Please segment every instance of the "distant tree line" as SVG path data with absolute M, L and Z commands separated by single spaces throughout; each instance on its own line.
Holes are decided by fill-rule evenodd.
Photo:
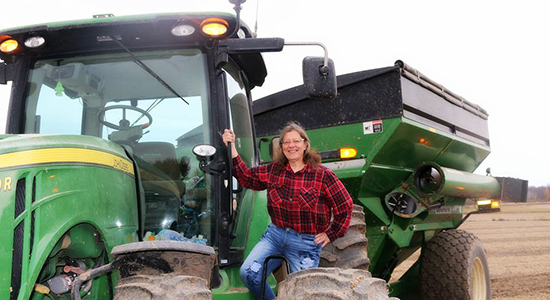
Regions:
M 548 186 L 529 186 L 528 189 L 528 193 L 527 197 L 528 201 L 550 201 L 550 185 L 546 185 Z

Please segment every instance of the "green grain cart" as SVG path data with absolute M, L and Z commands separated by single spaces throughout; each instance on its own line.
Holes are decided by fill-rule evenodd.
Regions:
M 277 132 L 287 121 L 297 121 L 306 128 L 312 144 L 321 154 L 324 165 L 332 168 L 345 185 L 357 204 L 364 210 L 364 221 L 359 218 L 355 222 L 357 231 L 366 233 L 367 240 L 359 238 L 338 240 L 322 252 L 322 265 L 365 268 L 365 260 L 358 259 L 357 249 L 368 245 L 369 270 L 375 276 L 389 281 L 394 269 L 416 251 L 421 248 L 421 258 L 398 280 L 390 285 L 391 295 L 406 299 L 490 299 L 490 280 L 486 258 L 481 243 L 473 234 L 456 229 L 469 215 L 463 216 L 466 198 L 490 198 L 500 196 L 500 185 L 494 177 L 472 174 L 490 152 L 486 110 L 459 97 L 400 60 L 394 66 L 338 76 L 338 96 L 331 100 L 315 100 L 307 97 L 303 86 L 295 87 L 269 96 L 254 102 L 256 136 L 260 137 L 263 162 L 271 161 L 272 148 L 278 145 Z
M 58 299 L 253 299 L 239 277 L 239 267 L 270 222 L 266 206 L 266 194 L 239 188 L 232 178 L 230 156 L 220 136 L 225 128 L 233 128 L 238 136 L 237 149 L 250 166 L 259 164 L 259 154 L 256 148 L 250 90 L 262 84 L 267 74 L 260 52 L 281 51 L 285 43 L 281 38 L 257 39 L 239 20 L 240 0 L 236 4 L 237 15 L 218 13 L 176 13 L 121 17 L 97 15 L 93 19 L 36 25 L 0 31 L 0 84 L 12 83 L 6 133 L 0 136 L 0 292 L 0 300 Z M 267 279 L 273 288 L 278 287 L 280 299 L 299 299 L 303 297 L 333 297 L 350 294 L 357 299 L 367 294 L 387 300 L 386 283 L 365 271 L 327 268 L 292 275 L 279 285 L 273 277 Z M 315 87 L 308 92 L 313 98 L 334 97 L 336 85 L 333 63 L 326 57 L 304 59 L 304 79 Z

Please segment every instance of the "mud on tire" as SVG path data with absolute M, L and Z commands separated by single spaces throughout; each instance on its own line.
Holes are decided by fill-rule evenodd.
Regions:
M 354 205 L 352 215 L 350 226 L 346 235 L 325 246 L 321 252 L 320 265 L 322 267 L 336 267 L 344 269 L 357 269 L 368 270 L 370 262 L 367 253 L 368 240 L 366 236 L 366 227 L 364 210 L 362 206 Z
M 120 279 L 116 287 L 115 292 L 114 300 L 204 300 L 212 300 L 212 294 L 208 287 L 206 280 L 198 277 L 181 275 L 177 276 L 169 274 L 165 275 L 136 275 Z
M 460 230 L 449 230 L 440 233 L 428 242 L 421 255 L 420 273 L 422 297 L 423 300 L 437 300 L 441 299 L 452 300 L 491 300 L 490 278 L 487 261 L 481 241 L 474 235 L 468 232 Z
M 312 268 L 303 270 L 290 274 L 279 286 L 277 300 L 308 300 L 312 299 L 319 300 L 386 300 L 390 299 L 399 300 L 395 298 L 389 298 L 386 283 L 384 280 L 372 277 L 368 271 L 355 269 L 344 270 L 339 268 Z

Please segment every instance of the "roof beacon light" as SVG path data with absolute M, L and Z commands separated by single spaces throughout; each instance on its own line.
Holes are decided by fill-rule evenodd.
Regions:
M 7 39 L 0 44 L 0 51 L 6 53 L 10 53 L 15 51 L 18 47 L 18 43 L 16 40 L 12 39 Z
M 188 36 L 194 33 L 196 28 L 191 25 L 187 24 L 176 24 L 171 30 L 172 35 L 177 36 Z
M 214 37 L 219 37 L 223 35 L 227 32 L 229 26 L 228 22 L 222 19 L 218 18 L 208 18 L 210 19 L 205 19 L 201 24 L 201 26 L 202 32 L 209 36 Z
M 340 148 L 340 158 L 344 159 L 348 158 L 352 158 L 356 157 L 357 153 L 357 151 L 355 148 L 349 147 L 343 147 L 345 148 Z
M 41 46 L 45 43 L 45 39 L 43 37 L 39 36 L 34 36 L 25 40 L 24 45 L 29 48 L 36 48 Z

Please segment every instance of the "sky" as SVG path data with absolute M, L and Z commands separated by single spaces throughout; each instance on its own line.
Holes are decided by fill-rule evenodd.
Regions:
M 489 130 L 492 152 L 475 173 L 483 174 L 486 167 L 491 167 L 492 175 L 528 179 L 531 186 L 550 185 L 550 142 L 549 127 L 550 97 L 546 87 L 550 81 L 550 74 L 546 69 L 546 60 L 550 50 L 548 32 L 550 25 L 545 1 L 470 1 L 391 1 L 344 0 L 340 1 L 310 0 L 258 0 L 248 0 L 243 5 L 242 18 L 252 29 L 258 19 L 258 37 L 281 37 L 290 42 L 321 42 L 328 47 L 329 55 L 335 63 L 337 75 L 389 66 L 400 59 L 455 93 L 487 110 L 489 114 Z M 46 22 L 89 18 L 95 14 L 112 13 L 118 16 L 157 12 L 212 11 L 232 12 L 233 5 L 226 1 L 185 0 L 171 1 L 156 0 L 152 6 L 150 1 L 94 1 L 45 0 L 41 1 L 18 1 L 17 7 L 3 8 L 0 29 Z M 301 62 L 304 56 L 321 56 L 324 52 L 318 47 L 287 47 L 280 53 L 269 53 L 264 56 L 269 74 L 263 87 L 255 88 L 252 93 L 255 99 L 302 83 Z M 0 85 L 0 133 L 4 133 L 9 87 Z

